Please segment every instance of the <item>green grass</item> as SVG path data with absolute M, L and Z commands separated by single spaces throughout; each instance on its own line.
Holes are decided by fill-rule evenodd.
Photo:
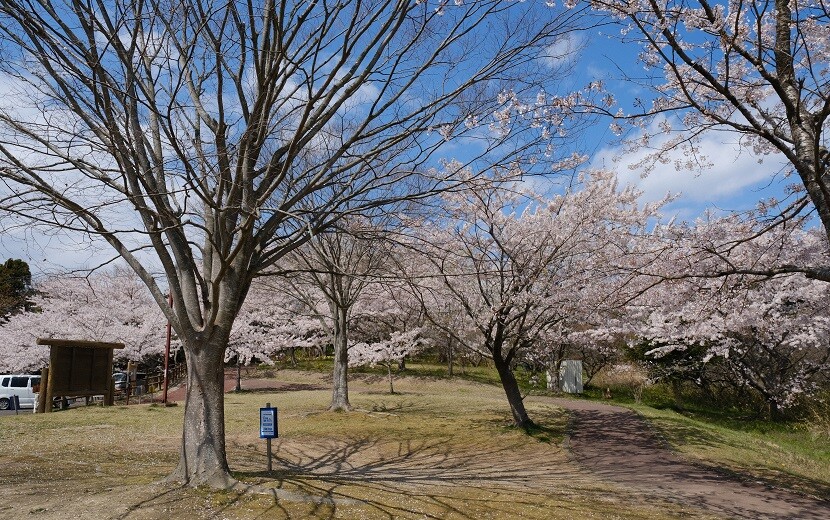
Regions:
M 641 403 L 637 403 L 630 388 L 613 388 L 612 402 L 633 408 L 648 420 L 675 449 L 692 459 L 727 472 L 762 480 L 777 487 L 783 487 L 830 500 L 830 438 L 825 431 L 820 435 L 803 420 L 775 421 L 762 419 L 760 414 L 739 406 L 714 406 L 705 399 L 686 398 L 683 402 L 683 410 L 677 410 L 674 398 L 669 388 L 664 385 L 653 385 L 644 390 Z M 517 379 L 525 392 L 546 394 L 542 384 L 531 385 L 529 372 L 520 368 L 516 370 Z M 492 368 L 480 366 L 474 380 L 498 386 L 497 376 Z M 583 395 L 573 397 L 604 401 L 603 388 L 589 386 Z
M 612 402 L 633 408 L 653 424 L 670 445 L 693 460 L 733 473 L 763 480 L 775 485 L 830 499 L 830 438 L 826 435 L 817 435 L 804 426 L 804 421 L 779 422 L 764 420 L 740 407 L 713 406 L 703 399 L 685 399 L 683 411 L 674 410 L 675 402 L 669 389 L 662 385 L 653 385 L 644 390 L 641 403 L 636 403 L 632 391 L 624 387 L 613 388 Z M 483 364 L 477 367 L 465 367 L 464 374 L 457 365 L 454 378 L 494 386 L 501 387 L 495 369 Z M 409 377 L 447 380 L 447 366 L 426 362 L 408 362 L 405 373 Z M 531 384 L 531 373 L 520 368 L 515 371 L 517 379 L 524 392 L 545 395 L 543 383 Z M 574 397 L 605 401 L 602 388 L 588 386 L 584 395 Z M 364 376 L 385 377 L 385 368 L 357 370 Z M 319 362 L 318 368 L 330 371 L 330 360 Z M 551 438 L 547 431 L 532 432 L 534 437 Z M 501 413 L 506 415 L 506 402 Z M 531 418 L 538 419 L 531 410 Z
M 528 399 L 528 411 L 539 426 L 528 433 L 510 426 L 508 407 L 494 370 L 485 366 L 465 368 L 464 374 L 448 380 L 444 366 L 427 363 L 408 363 L 406 372 L 395 376 L 396 395 L 390 395 L 384 369 L 352 372 L 350 394 L 355 412 L 328 413 L 330 360 L 305 360 L 307 370 L 290 370 L 280 366 L 257 369 L 251 375 L 294 386 L 294 391 L 259 390 L 243 381 L 244 392 L 226 395 L 227 453 L 234 476 L 244 484 L 270 490 L 271 495 L 172 488 L 157 484 L 177 464 L 183 409 L 143 405 L 83 408 L 50 414 L 0 417 L 0 442 L 6 448 L 0 455 L 0 482 L 8 498 L 0 506 L 0 517 L 173 519 L 180 518 L 495 518 L 708 518 L 700 511 L 598 481 L 582 472 L 562 446 L 568 415 L 544 398 Z M 705 464 L 758 477 L 826 498 L 830 483 L 830 456 L 826 437 L 817 437 L 795 424 L 749 421 L 720 412 L 684 414 L 631 403 L 631 397 L 615 390 L 615 397 L 643 414 L 678 451 Z M 266 472 L 265 442 L 258 438 L 258 409 L 268 401 L 279 408 L 280 438 L 274 442 L 274 472 Z M 526 391 L 531 388 L 528 373 L 519 370 L 518 378 Z
M 331 373 L 333 362 L 332 357 L 318 358 L 307 358 L 298 356 L 296 365 L 291 363 L 290 359 L 282 359 L 273 366 L 261 365 L 257 368 L 257 373 L 274 373 L 280 370 L 300 370 L 324 373 Z M 393 378 L 404 376 L 420 378 L 443 379 L 450 379 L 447 365 L 425 360 L 408 361 L 403 371 L 393 370 Z M 486 363 L 482 363 L 477 366 L 454 364 L 452 379 L 475 382 L 490 385 L 500 386 L 500 381 L 496 371 Z M 524 391 L 539 390 L 544 386 L 539 383 L 533 385 L 530 380 L 534 374 L 519 366 L 514 372 L 520 386 Z M 387 369 L 383 366 L 349 367 L 350 374 L 367 374 L 388 377 Z

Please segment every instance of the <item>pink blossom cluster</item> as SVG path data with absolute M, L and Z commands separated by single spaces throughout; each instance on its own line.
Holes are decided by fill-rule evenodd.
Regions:
M 117 342 L 125 343 L 125 349 L 115 351 L 115 361 L 140 361 L 151 356 L 160 356 L 165 350 L 166 320 L 146 288 L 136 276 L 122 268 L 108 273 L 79 277 L 68 275 L 51 276 L 38 282 L 34 299 L 37 310 L 16 315 L 0 329 L 0 372 L 38 371 L 48 364 L 48 347 L 35 346 L 38 338 L 55 338 Z

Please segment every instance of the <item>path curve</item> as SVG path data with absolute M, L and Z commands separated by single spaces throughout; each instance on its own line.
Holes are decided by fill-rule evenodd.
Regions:
M 556 398 L 554 403 L 572 412 L 568 443 L 573 460 L 600 478 L 670 500 L 700 507 L 714 513 L 742 519 L 779 519 L 830 520 L 830 502 L 814 499 L 754 482 L 742 482 L 689 462 L 665 446 L 644 419 L 629 409 L 597 402 Z

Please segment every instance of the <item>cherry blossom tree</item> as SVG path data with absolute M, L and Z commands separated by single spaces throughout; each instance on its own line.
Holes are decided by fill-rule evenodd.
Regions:
M 826 131 L 830 114 L 830 12 L 824 2 L 778 0 L 721 2 L 676 0 L 592 0 L 590 4 L 603 12 L 613 14 L 623 25 L 623 38 L 640 44 L 643 51 L 640 58 L 648 73 L 634 81 L 653 89 L 654 100 L 649 107 L 644 104 L 631 113 L 621 110 L 613 126 L 621 130 L 617 121 L 633 118 L 644 132 L 628 144 L 634 148 L 652 148 L 645 166 L 669 162 L 669 151 L 679 147 L 685 152 L 685 159 L 678 162 L 677 167 L 695 169 L 710 164 L 710 159 L 700 156 L 699 139 L 707 131 L 731 131 L 739 137 L 741 146 L 752 149 L 755 154 L 781 154 L 788 161 L 790 170 L 783 174 L 796 174 L 800 182 L 790 187 L 789 199 L 781 203 L 773 199 L 761 204 L 774 214 L 760 214 L 768 223 L 783 222 L 814 209 L 826 235 L 830 238 L 830 191 L 828 187 L 830 160 Z M 782 271 L 801 271 L 814 278 L 830 281 L 827 256 L 806 259 L 803 264 L 778 268 Z M 676 120 L 665 116 L 676 111 L 681 116 Z
M 795 264 L 827 254 L 824 235 L 819 232 L 779 226 L 762 234 L 751 241 L 741 242 L 725 253 L 719 250 L 726 237 L 751 233 L 751 223 L 734 216 L 701 220 L 692 225 L 675 227 L 670 231 L 677 246 L 671 250 L 678 276 L 673 276 L 647 295 L 648 302 L 642 302 L 644 325 L 638 332 L 645 341 L 645 358 L 656 360 L 657 374 L 667 381 L 693 381 L 700 385 L 726 385 L 736 388 L 748 387 L 762 397 L 774 418 L 800 396 L 809 395 L 827 381 L 826 374 L 830 366 L 830 317 L 825 304 L 830 290 L 824 282 L 795 275 L 761 276 L 756 274 L 780 265 Z
M 390 394 L 394 394 L 393 377 L 392 368 L 407 356 L 414 355 L 429 344 L 421 335 L 421 329 L 414 329 L 406 331 L 394 331 L 387 340 L 370 343 L 361 342 L 353 344 L 349 350 L 349 365 L 354 366 L 372 366 L 381 365 L 387 368 L 389 382 Z
M 37 337 L 52 337 L 125 343 L 125 348 L 114 351 L 116 361 L 143 361 L 164 355 L 166 319 L 141 281 L 130 271 L 119 269 L 108 273 L 96 274 L 89 277 L 75 277 L 68 275 L 52 276 L 38 283 L 33 301 L 38 310 L 14 315 L 11 320 L 0 328 L 0 371 L 9 372 L 36 371 L 48 365 L 48 347 L 36 347 Z
M 530 348 L 524 353 L 524 357 L 533 367 L 535 371 L 541 368 L 547 375 L 547 386 L 549 390 L 562 391 L 562 386 L 560 378 L 562 362 L 567 358 L 581 359 L 586 378 L 585 385 L 589 384 L 595 375 L 621 357 L 622 353 L 621 347 L 625 346 L 624 336 L 630 333 L 630 328 L 623 329 L 615 315 L 620 315 L 626 312 L 623 298 L 613 300 L 613 304 L 606 299 L 601 306 L 582 299 L 581 304 L 585 310 L 584 314 L 576 313 L 569 317 L 562 316 L 540 333 L 535 348 Z
M 237 390 L 241 389 L 241 367 L 249 364 L 256 360 L 270 365 L 274 357 L 283 350 L 291 347 L 300 332 L 293 322 L 295 315 L 292 311 L 290 301 L 280 292 L 274 291 L 263 284 L 254 282 L 238 315 L 234 322 L 225 356 L 225 362 L 235 361 L 237 368 Z
M 782 409 L 792 405 L 801 396 L 811 396 L 826 380 L 826 373 L 830 366 L 830 350 L 827 343 L 829 317 L 822 302 L 827 296 L 825 284 L 792 276 L 763 281 L 737 280 L 717 289 L 716 295 L 696 299 L 671 312 L 651 316 L 645 333 L 652 348 L 645 355 L 658 359 L 677 352 L 673 373 L 677 373 L 678 367 L 685 372 L 683 379 L 712 383 L 713 374 L 720 379 L 714 383 L 735 388 L 750 387 L 768 404 L 771 417 L 778 418 Z M 706 374 L 707 365 L 712 365 L 717 372 Z M 717 375 L 725 370 L 726 375 Z
M 432 290 L 457 303 L 465 319 L 477 333 L 471 338 L 450 329 L 440 320 L 431 320 L 457 342 L 492 359 L 507 397 L 515 425 L 526 428 L 533 424 L 525 409 L 512 366 L 532 346 L 541 344 L 542 335 L 558 324 L 581 320 L 590 322 L 590 309 L 617 305 L 626 277 L 623 267 L 633 249 L 631 242 L 644 234 L 651 218 L 656 218 L 660 203 L 639 207 L 638 192 L 630 188 L 619 190 L 614 174 L 603 171 L 596 171 L 579 179 L 579 183 L 564 193 L 550 198 L 540 196 L 509 183 L 478 183 L 475 189 L 445 195 L 446 217 L 432 221 L 422 227 L 422 261 L 432 267 L 436 283 Z M 425 305 L 428 317 L 433 310 Z
M 586 378 L 584 384 L 589 385 L 597 374 L 605 368 L 610 366 L 622 357 L 623 348 L 626 344 L 628 330 L 623 326 L 618 318 L 610 318 L 608 322 L 598 325 L 593 328 L 571 334 L 572 355 L 581 360 Z M 618 314 L 625 316 L 626 310 L 624 306 Z
M 290 261 L 296 266 L 298 281 L 313 285 L 325 298 L 333 331 L 334 357 L 332 398 L 329 409 L 335 411 L 342 411 L 351 409 L 348 397 L 348 370 L 349 324 L 354 306 L 363 292 L 385 263 L 386 252 L 379 229 L 363 219 L 345 218 L 336 229 L 317 234 L 302 247 L 297 249 L 291 256 Z
M 284 258 L 280 265 L 284 276 L 270 276 L 259 279 L 258 283 L 262 284 L 270 293 L 279 294 L 278 298 L 286 303 L 286 309 L 290 310 L 292 326 L 300 338 L 307 338 L 307 341 L 295 340 L 294 347 L 316 350 L 320 356 L 324 356 L 328 347 L 333 344 L 333 331 L 326 296 L 317 285 L 298 275 L 301 270 L 292 260 L 291 256 Z
M 442 283 L 435 278 L 434 268 L 421 259 L 422 252 L 419 248 L 409 245 L 399 244 L 393 250 L 392 256 L 395 260 L 395 272 L 402 283 L 396 287 L 395 305 L 388 305 L 386 309 L 395 309 L 391 320 L 386 320 L 391 330 L 405 330 L 414 325 L 409 321 L 415 319 L 414 326 L 421 327 L 439 353 L 443 353 L 446 357 L 448 376 L 453 378 L 455 362 L 459 363 L 463 374 L 465 361 L 482 360 L 478 350 L 469 349 L 464 346 L 477 344 L 478 332 L 469 319 L 465 319 L 465 314 L 461 303 L 447 295 Z M 455 338 L 465 338 L 459 344 Z
M 390 226 L 386 228 L 384 238 L 384 253 L 380 267 L 357 301 L 352 313 L 352 336 L 358 341 L 371 343 L 380 341 L 402 331 L 421 330 L 421 338 L 426 343 L 431 343 L 422 304 L 410 291 L 405 271 L 399 269 L 400 255 L 412 255 L 411 251 L 405 248 L 397 247 L 395 235 Z M 405 369 L 406 355 L 398 358 L 398 370 Z
M 468 158 L 508 167 L 537 155 L 562 153 L 552 145 L 574 115 L 569 95 L 555 96 L 549 57 L 557 40 L 574 28 L 579 10 L 548 9 L 542 4 L 490 0 L 458 3 L 411 1 L 394 3 L 179 0 L 173 3 L 117 1 L 88 3 L 42 0 L 1 0 L 0 5 L 0 77 L 5 91 L 0 108 L 0 175 L 3 179 L 2 206 L 19 223 L 58 227 L 105 243 L 137 273 L 171 323 L 186 353 L 188 377 L 180 462 L 170 478 L 190 485 L 233 486 L 225 451 L 223 366 L 230 333 L 254 278 L 316 234 L 324 231 L 344 215 L 377 212 L 397 200 L 424 197 L 458 184 L 433 164 L 449 141 L 469 136 Z M 167 290 L 174 296 L 172 309 L 167 304 Z M 539 103 L 518 102 L 532 95 Z

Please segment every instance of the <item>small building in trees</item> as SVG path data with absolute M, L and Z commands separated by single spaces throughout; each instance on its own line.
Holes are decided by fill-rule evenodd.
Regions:
M 560 366 L 559 377 L 560 390 L 565 393 L 576 394 L 581 394 L 583 391 L 582 360 L 563 360 Z
M 44 369 L 37 412 L 41 413 L 50 412 L 52 399 L 57 396 L 85 396 L 104 395 L 104 405 L 113 405 L 114 389 L 112 374 L 114 349 L 124 349 L 124 343 L 113 343 L 47 338 L 38 338 L 37 344 L 50 346 L 50 361 L 48 369 Z

